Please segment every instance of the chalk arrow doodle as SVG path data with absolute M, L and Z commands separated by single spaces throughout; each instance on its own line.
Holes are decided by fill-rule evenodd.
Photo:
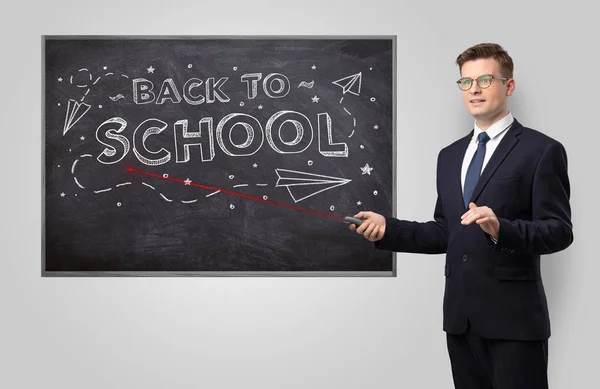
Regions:
M 343 88 L 343 94 L 350 93 L 358 96 L 360 95 L 362 80 L 362 72 L 349 76 L 340 79 L 333 82 L 332 83 Z
M 275 187 L 286 187 L 291 197 L 296 203 L 306 199 L 324 191 L 346 184 L 352 180 L 316 174 L 283 169 L 275 169 L 278 179 Z
M 72 99 L 69 99 L 63 131 L 64 136 L 70 128 L 71 129 L 75 123 L 81 119 L 87 112 L 91 106 L 85 103 L 79 103 Z

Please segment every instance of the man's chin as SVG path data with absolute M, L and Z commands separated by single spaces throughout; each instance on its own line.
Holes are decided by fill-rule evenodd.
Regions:
M 488 119 L 494 115 L 492 113 L 488 111 L 483 109 L 478 109 L 476 108 L 474 109 L 469 110 L 470 113 L 475 119 L 484 120 Z

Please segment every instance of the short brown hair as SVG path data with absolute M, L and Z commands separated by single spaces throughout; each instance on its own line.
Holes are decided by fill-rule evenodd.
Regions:
M 500 45 L 493 43 L 482 43 L 471 47 L 466 50 L 457 57 L 456 62 L 460 71 L 465 62 L 482 58 L 494 58 L 500 66 L 501 76 L 509 78 L 513 78 L 514 65 L 512 59 L 509 55 Z

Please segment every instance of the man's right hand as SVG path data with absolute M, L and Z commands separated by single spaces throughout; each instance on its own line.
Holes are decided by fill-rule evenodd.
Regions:
M 363 211 L 353 216 L 356 218 L 362 219 L 363 223 L 357 228 L 355 224 L 350 224 L 349 228 L 352 230 L 356 230 L 357 233 L 363 235 L 367 239 L 372 242 L 374 242 L 382 239 L 384 235 L 386 226 L 386 222 L 385 217 L 379 214 L 372 212 L 367 211 Z

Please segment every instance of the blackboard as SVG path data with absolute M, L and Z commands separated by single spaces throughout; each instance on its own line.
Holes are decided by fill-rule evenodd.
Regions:
M 373 249 L 373 244 L 349 230 L 342 218 L 365 209 L 389 215 L 394 211 L 395 115 L 395 37 L 97 37 L 47 36 L 42 39 L 44 59 L 43 92 L 44 213 L 42 273 L 46 276 L 59 275 L 396 275 L 394 254 Z

